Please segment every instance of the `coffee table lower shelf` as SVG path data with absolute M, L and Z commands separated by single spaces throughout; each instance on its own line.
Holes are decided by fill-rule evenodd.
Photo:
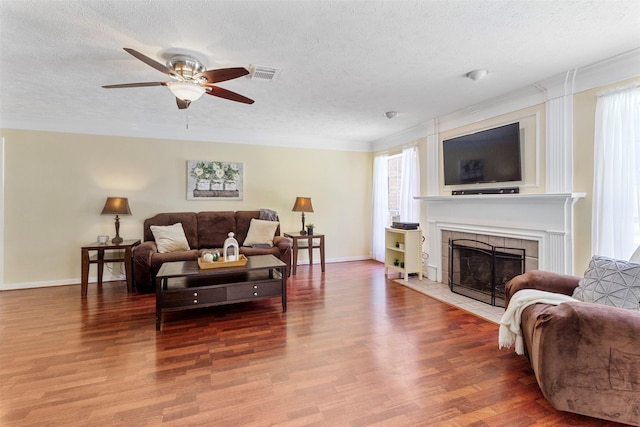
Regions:
M 286 312 L 286 266 L 283 262 L 271 255 L 251 256 L 245 266 L 216 269 L 200 269 L 195 261 L 185 261 L 164 263 L 156 276 L 156 330 L 161 330 L 163 312 L 169 312 L 236 303 L 268 298 L 281 297 L 283 312 Z

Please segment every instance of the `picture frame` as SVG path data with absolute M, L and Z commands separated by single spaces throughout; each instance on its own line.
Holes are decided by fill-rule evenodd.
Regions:
M 187 160 L 187 185 L 186 194 L 187 200 L 243 200 L 244 188 L 244 166 L 242 162 L 209 161 Z

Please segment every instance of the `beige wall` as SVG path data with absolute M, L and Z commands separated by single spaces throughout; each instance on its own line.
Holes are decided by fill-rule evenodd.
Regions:
M 575 94 L 574 99 L 574 191 L 587 193 L 586 198 L 578 202 L 575 207 L 575 269 L 576 273 L 584 272 L 592 255 L 591 250 L 592 195 L 594 171 L 594 149 L 595 113 L 598 93 L 604 90 L 629 85 L 633 83 L 640 84 L 640 77 Z
M 326 256 L 329 261 L 364 259 L 370 256 L 371 197 L 372 153 L 287 148 L 234 144 L 71 134 L 3 129 L 0 136 L 5 138 L 4 272 L 3 288 L 80 282 L 80 246 L 93 242 L 98 234 L 114 235 L 114 217 L 99 215 L 107 196 L 128 196 L 133 215 L 122 217 L 120 235 L 125 238 L 141 238 L 143 220 L 159 212 L 219 210 L 274 209 L 279 213 L 282 231 L 300 229 L 300 214 L 290 212 L 296 196 L 311 196 L 315 212 L 306 215 L 307 223 L 315 223 L 318 232 L 326 233 Z M 186 201 L 186 160 L 236 161 L 245 163 L 245 192 L 243 201 Z

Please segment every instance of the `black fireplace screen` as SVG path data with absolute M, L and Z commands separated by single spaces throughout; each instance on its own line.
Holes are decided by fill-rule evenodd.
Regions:
M 505 284 L 512 278 L 524 272 L 525 254 L 525 249 L 502 247 L 497 247 L 481 241 L 466 239 L 449 239 L 449 286 L 451 291 L 492 305 L 504 307 L 504 294 Z

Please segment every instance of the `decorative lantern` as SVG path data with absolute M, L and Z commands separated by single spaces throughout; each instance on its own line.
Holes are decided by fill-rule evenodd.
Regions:
M 228 232 L 228 238 L 225 240 L 223 248 L 223 256 L 225 262 L 238 260 L 239 252 L 239 245 L 237 241 L 234 237 L 234 232 Z

